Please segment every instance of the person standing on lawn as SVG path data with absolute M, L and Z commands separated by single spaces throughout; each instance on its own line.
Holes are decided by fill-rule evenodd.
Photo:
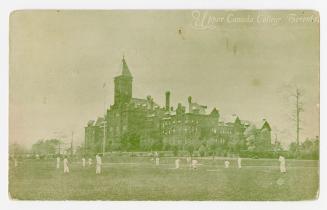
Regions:
M 227 160 L 224 162 L 225 168 L 229 168 L 230 162 Z
M 180 168 L 180 159 L 179 158 L 175 160 L 175 168 L 178 169 Z
M 56 160 L 57 160 L 56 168 L 59 169 L 60 167 L 60 156 L 58 156 Z
M 69 170 L 68 161 L 67 157 L 65 157 L 63 162 L 64 166 L 64 173 L 69 173 Z
M 283 156 L 279 156 L 280 166 L 280 172 L 282 173 L 286 173 L 286 169 L 285 158 Z
M 85 168 L 86 162 L 85 158 L 83 156 L 82 160 L 82 164 L 83 168 Z
M 96 157 L 96 174 L 100 174 L 101 172 L 102 159 L 101 158 L 99 154 L 97 154 Z
M 243 166 L 241 164 L 242 160 L 240 156 L 238 156 L 237 161 L 238 167 L 239 169 Z
M 158 152 L 155 152 L 155 162 L 156 166 L 159 166 L 160 162 L 159 156 Z
M 193 159 L 191 164 L 191 168 L 195 170 L 197 169 L 197 167 L 198 161 L 194 159 Z

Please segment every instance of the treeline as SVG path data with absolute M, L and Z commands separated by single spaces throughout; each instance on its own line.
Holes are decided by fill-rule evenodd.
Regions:
M 144 151 L 169 151 L 174 156 L 186 155 L 193 156 L 202 156 L 200 157 L 211 156 L 230 157 L 238 155 L 245 158 L 277 158 L 280 154 L 289 159 L 319 159 L 319 138 L 306 139 L 302 144 L 298 145 L 293 141 L 286 150 L 283 149 L 279 141 L 269 146 L 269 149 L 264 150 L 258 143 L 257 145 L 251 136 L 251 143 L 249 146 L 249 141 L 246 141 L 242 144 L 234 144 L 238 141 L 227 141 L 223 143 L 213 139 L 205 141 L 196 140 L 187 142 L 184 144 L 171 144 L 164 142 L 160 135 L 153 134 L 152 140 L 146 142 L 142 142 L 139 136 L 131 135 L 125 135 L 122 142 L 121 147 L 119 151 L 131 152 Z M 30 150 L 28 150 L 17 144 L 10 144 L 10 155 L 20 156 L 27 154 L 34 156 L 36 155 L 41 158 L 48 157 L 54 157 L 59 154 L 65 154 L 69 155 L 73 154 L 77 156 L 87 156 L 102 152 L 96 151 L 87 151 L 84 147 L 84 145 L 75 147 L 74 153 L 72 153 L 70 145 L 64 148 L 62 140 L 57 139 L 47 139 L 43 140 L 40 140 L 33 144 Z M 113 151 L 108 149 L 105 151 Z
M 319 148 L 320 142 L 318 137 L 317 137 L 313 139 L 311 139 L 307 138 L 302 144 L 298 145 L 297 144 L 296 142 L 292 142 L 289 146 L 288 150 L 288 154 L 289 158 L 304 159 L 319 159 Z

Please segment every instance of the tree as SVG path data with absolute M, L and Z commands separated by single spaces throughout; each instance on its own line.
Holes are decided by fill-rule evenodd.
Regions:
M 153 139 L 152 142 L 151 146 L 151 150 L 155 150 L 158 151 L 162 150 L 163 146 L 163 142 L 162 138 L 155 138 L 157 139 Z
M 283 149 L 281 143 L 279 141 L 275 141 L 275 143 L 274 143 L 272 148 L 275 153 L 277 153 L 281 151 L 283 151 Z
M 313 148 L 312 146 L 313 152 L 313 158 L 318 159 L 319 159 L 319 147 L 320 149 L 319 144 L 319 138 L 317 135 L 316 137 L 313 141 Z
M 296 119 L 295 117 L 296 125 L 296 139 L 297 145 L 299 145 L 299 141 L 300 135 L 299 137 L 300 133 L 299 135 L 300 129 L 300 113 L 304 111 L 302 102 L 301 101 L 301 96 L 303 95 L 302 91 L 298 88 L 296 88 L 295 95 L 291 95 L 296 98 Z
M 241 146 L 240 143 L 241 140 L 239 135 L 235 133 L 233 134 L 232 135 L 229 141 L 228 142 L 228 150 L 231 152 L 239 152 Z
M 213 158 L 214 159 L 218 145 L 217 141 L 214 139 L 210 139 L 207 143 L 207 145 L 211 156 L 212 154 Z
M 49 139 L 45 140 L 41 139 L 42 140 L 39 140 L 35 143 L 32 146 L 32 152 L 36 154 L 43 155 L 53 155 L 60 152 L 59 150 L 61 142 L 61 140 L 57 139 Z
M 12 155 L 21 155 L 26 152 L 26 150 L 22 145 L 15 143 L 11 144 L 10 143 L 9 150 L 9 154 Z
M 247 148 L 249 151 L 255 151 L 257 148 L 257 141 L 258 131 L 255 126 L 256 125 L 250 125 L 244 132 L 245 139 Z
M 179 150 L 177 145 L 172 145 L 171 148 L 173 152 L 173 154 L 175 157 L 178 156 Z
M 295 130 L 296 138 L 295 140 L 297 145 L 299 146 L 300 144 L 300 136 L 301 124 L 300 126 L 301 120 L 301 112 L 304 112 L 302 100 L 303 94 L 303 90 L 298 87 L 299 86 L 293 85 L 287 85 L 283 87 L 283 91 L 286 90 L 286 96 L 288 104 L 289 102 L 288 106 L 293 107 L 291 112 L 292 113 L 288 115 L 290 120 L 294 123 L 295 123 Z
M 297 157 L 298 155 L 298 147 L 299 147 L 297 143 L 298 142 L 292 142 L 289 146 L 289 152 L 292 157 Z
M 194 152 L 194 148 L 195 149 L 193 144 L 191 143 L 190 143 L 186 145 L 186 150 L 190 153 L 188 154 L 192 157 Z
M 139 135 L 138 135 L 134 132 L 126 132 L 128 133 L 124 133 L 121 139 L 121 146 L 123 150 L 128 151 L 139 149 L 140 143 L 140 139 Z
M 201 157 L 204 157 L 206 152 L 206 148 L 204 144 L 202 144 L 199 149 L 199 153 Z

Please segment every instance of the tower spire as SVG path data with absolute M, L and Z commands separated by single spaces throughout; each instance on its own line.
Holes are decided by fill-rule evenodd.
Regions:
M 132 76 L 129 69 L 125 59 L 125 57 L 123 54 L 122 63 L 122 75 L 125 76 L 132 77 Z

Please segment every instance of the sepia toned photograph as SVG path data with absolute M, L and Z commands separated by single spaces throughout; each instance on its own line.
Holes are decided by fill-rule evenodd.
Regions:
M 294 201 L 315 200 L 319 198 L 320 98 L 320 21 L 318 12 L 310 10 L 16 10 L 10 14 L 9 99 L 9 189 L 8 196 L 14 201 L 18 200 L 147 201 Z

